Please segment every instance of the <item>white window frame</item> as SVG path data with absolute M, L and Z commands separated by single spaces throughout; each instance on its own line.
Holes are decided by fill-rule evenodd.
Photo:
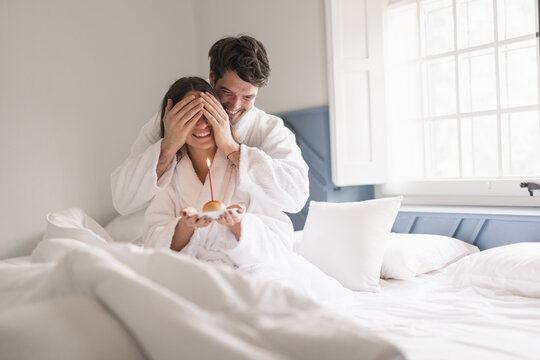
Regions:
M 325 0 L 326 18 L 330 127 L 330 138 L 332 165 L 332 179 L 335 185 L 342 186 L 381 183 L 385 181 L 387 177 L 385 132 L 386 128 L 384 100 L 385 96 L 384 85 L 383 31 L 382 16 L 383 4 L 382 0 Z
M 389 196 L 399 194 L 406 194 L 405 203 L 416 204 L 443 205 L 521 206 L 540 206 L 540 197 L 531 197 L 526 189 L 520 187 L 521 182 L 533 182 L 540 183 L 540 178 L 508 177 L 501 178 L 442 180 L 435 180 L 388 182 L 376 187 L 376 195 L 381 196 Z M 508 113 L 529 110 L 537 110 L 538 106 L 510 109 L 504 112 Z M 487 111 L 480 113 L 460 114 L 459 117 L 463 117 L 479 115 L 485 115 L 489 113 L 500 114 L 496 111 Z M 536 1 L 536 24 L 538 32 L 538 4 Z M 525 36 L 517 39 L 521 41 L 531 39 L 535 36 Z M 449 55 L 457 56 L 461 50 L 457 50 Z M 537 82 L 540 90 L 540 70 Z M 496 46 L 502 46 L 506 42 L 500 41 Z
M 338 49 L 343 45 L 340 32 L 335 30 L 341 27 L 338 8 L 345 2 L 355 0 L 326 0 L 329 86 L 330 128 L 332 159 L 332 175 L 335 184 L 339 186 L 349 185 L 376 184 L 375 189 L 376 197 L 404 195 L 404 204 L 427 205 L 522 206 L 540 206 L 540 194 L 537 190 L 532 198 L 526 189 L 520 187 L 520 183 L 525 181 L 540 183 L 540 178 L 515 178 L 493 179 L 455 180 L 433 180 L 388 182 L 386 170 L 373 175 L 367 168 L 343 160 L 343 154 L 352 150 L 343 145 L 342 137 L 346 121 L 350 121 L 339 107 L 344 106 L 343 102 L 339 103 L 339 99 L 343 97 L 343 88 L 339 89 L 340 78 L 347 76 L 340 57 L 344 53 Z M 387 3 L 393 1 L 371 0 L 365 0 L 366 8 L 371 12 L 368 17 L 378 16 L 383 17 L 383 12 Z M 370 90 L 372 124 L 375 120 L 384 122 L 384 99 L 373 106 L 373 89 Z M 378 23 L 366 24 L 369 43 L 382 43 L 382 32 L 377 29 Z M 386 143 L 386 131 L 378 132 L 369 134 L 372 143 Z M 370 70 L 371 74 L 381 71 L 376 76 L 380 79 L 384 79 L 384 68 L 372 67 Z M 377 161 L 387 164 L 386 152 L 382 152 Z M 538 8 L 537 10 L 537 29 L 538 27 Z M 380 127 L 386 129 L 386 124 Z M 379 9 L 376 3 L 382 6 Z

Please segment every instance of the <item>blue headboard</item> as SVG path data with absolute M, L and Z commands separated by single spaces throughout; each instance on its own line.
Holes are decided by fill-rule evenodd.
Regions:
M 494 247 L 520 242 L 540 242 L 540 216 L 527 215 L 497 214 L 488 213 L 489 209 L 483 213 L 465 213 L 414 211 L 402 209 L 399 213 L 391 231 L 402 233 L 418 233 L 443 235 L 457 238 L 477 246 L 482 250 Z
M 457 238 L 476 245 L 482 250 L 493 247 L 518 242 L 540 242 L 540 216 L 503 214 L 493 214 L 488 211 L 481 213 L 442 212 L 429 210 L 421 211 L 406 210 L 404 206 L 399 213 L 391 231 L 403 233 L 421 233 L 445 235 Z M 373 185 L 362 186 L 336 187 L 331 180 L 331 164 L 329 130 L 329 119 L 328 106 L 278 114 L 295 134 L 303 156 L 309 167 L 310 197 L 304 208 L 298 214 L 288 214 L 293 222 L 295 230 L 303 229 L 308 210 L 309 200 L 336 202 L 361 201 L 375 198 Z
M 310 195 L 305 207 L 298 214 L 288 214 L 294 225 L 295 230 L 303 229 L 306 218 L 310 200 L 334 202 L 357 201 L 374 199 L 374 185 L 338 187 L 334 185 L 331 179 L 331 162 L 329 128 L 329 116 L 328 107 L 321 107 L 278 114 L 283 119 L 285 124 L 296 136 L 297 141 L 302 151 L 302 155 L 309 167 Z

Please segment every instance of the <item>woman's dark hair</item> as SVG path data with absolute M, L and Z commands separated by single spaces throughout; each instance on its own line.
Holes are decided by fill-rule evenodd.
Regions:
M 214 76 L 214 82 L 216 82 L 229 70 L 236 72 L 239 77 L 244 81 L 248 82 L 257 87 L 261 87 L 267 85 L 271 70 L 268 57 L 264 46 L 261 42 L 250 36 L 246 35 L 236 37 L 226 37 L 217 41 L 210 49 L 208 54 L 210 61 L 210 69 Z
M 174 82 L 170 87 L 164 97 L 162 101 L 161 110 L 161 137 L 164 138 L 164 126 L 163 119 L 165 114 L 165 110 L 167 105 L 168 99 L 171 99 L 173 103 L 173 106 L 184 98 L 187 93 L 191 91 L 209 92 L 212 95 L 217 99 L 219 99 L 215 91 L 209 83 L 205 80 L 199 77 L 183 77 Z

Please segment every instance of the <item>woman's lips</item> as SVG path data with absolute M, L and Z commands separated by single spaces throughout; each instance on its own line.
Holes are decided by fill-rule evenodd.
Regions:
M 209 137 L 211 135 L 211 131 L 207 130 L 209 131 L 206 131 L 197 133 L 193 133 L 193 136 L 200 139 L 203 138 Z

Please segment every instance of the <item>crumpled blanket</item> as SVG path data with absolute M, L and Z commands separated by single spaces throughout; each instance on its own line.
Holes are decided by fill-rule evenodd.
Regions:
M 3 312 L 34 304 L 39 304 L 56 298 L 81 297 L 95 301 L 132 336 L 145 357 L 155 359 L 320 359 L 403 359 L 402 355 L 396 347 L 374 335 L 343 315 L 311 299 L 293 287 L 273 279 L 268 281 L 262 276 L 238 272 L 226 266 L 205 263 L 167 250 L 144 249 L 130 244 L 107 244 L 101 247 L 91 246 L 72 239 L 46 239 L 38 245 L 32 255 L 32 263 L 19 265 L 0 263 L 0 319 Z M 37 322 L 35 326 L 48 326 Z

